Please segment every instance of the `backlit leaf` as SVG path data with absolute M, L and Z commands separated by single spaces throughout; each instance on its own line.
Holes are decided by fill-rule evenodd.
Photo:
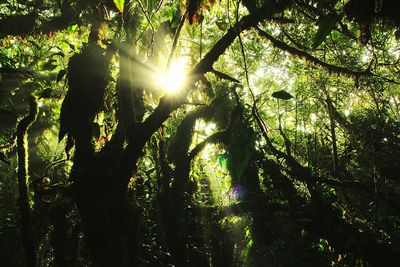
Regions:
M 118 10 L 122 13 L 123 13 L 124 5 L 124 0 L 114 0 L 114 3 Z
M 76 32 L 79 28 L 78 24 L 71 24 L 73 25 L 69 25 L 67 28 L 67 32 L 69 33 L 73 33 Z
M 314 43 L 313 41 L 312 49 L 316 49 L 326 38 L 331 32 L 334 28 L 339 19 L 339 17 L 335 14 L 331 13 L 320 17 L 318 30 L 314 38 Z

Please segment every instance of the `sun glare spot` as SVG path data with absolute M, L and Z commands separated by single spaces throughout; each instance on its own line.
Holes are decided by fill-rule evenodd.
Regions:
M 175 93 L 179 91 L 184 85 L 186 81 L 186 70 L 187 60 L 183 58 L 182 58 L 177 61 L 173 61 L 169 69 L 163 70 L 157 75 L 157 82 L 161 88 L 163 88 L 168 93 Z
M 310 113 L 310 118 L 312 122 L 316 122 L 318 118 L 316 114 L 312 113 L 311 115 Z
M 204 128 L 206 135 L 210 135 L 216 128 L 216 124 L 214 123 L 210 123 Z

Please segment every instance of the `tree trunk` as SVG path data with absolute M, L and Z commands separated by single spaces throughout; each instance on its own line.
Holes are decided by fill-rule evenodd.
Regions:
M 75 168 L 71 174 L 74 181 L 73 192 L 79 212 L 81 216 L 83 231 L 85 235 L 85 241 L 89 252 L 92 257 L 93 266 L 109 266 L 124 267 L 128 266 L 127 256 L 128 241 L 132 230 L 133 214 L 133 208 L 126 195 L 127 185 L 121 185 L 117 169 L 112 166 L 113 162 L 110 157 L 102 156 L 94 156 L 83 164 L 79 164 L 80 168 Z M 125 188 L 125 192 L 120 192 L 119 188 Z
M 53 226 L 52 241 L 53 246 L 54 250 L 54 260 L 57 267 L 72 267 L 76 266 L 77 260 L 76 255 L 74 255 L 74 251 L 77 251 L 77 245 L 74 238 L 79 238 L 74 235 L 74 229 L 71 229 L 71 225 L 67 219 L 67 215 L 68 209 L 61 205 L 57 205 L 52 207 L 50 217 Z M 69 230 L 71 232 L 69 235 Z
M 33 267 L 37 266 L 36 256 L 34 242 L 32 220 L 29 199 L 30 201 L 27 184 L 28 180 L 28 158 L 27 131 L 36 119 L 38 112 L 36 97 L 32 96 L 29 99 L 30 110 L 29 114 L 20 121 L 17 127 L 17 143 L 18 165 L 18 179 L 19 201 L 18 201 L 20 212 L 22 243 L 24 248 L 26 264 L 29 267 Z

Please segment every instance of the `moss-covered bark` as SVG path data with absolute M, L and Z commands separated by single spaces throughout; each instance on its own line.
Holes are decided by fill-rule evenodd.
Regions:
M 18 203 L 19 205 L 22 241 L 25 253 L 26 266 L 33 267 L 37 266 L 34 238 L 34 233 L 32 224 L 30 198 L 27 184 L 29 183 L 28 168 L 28 154 L 27 133 L 29 128 L 36 119 L 38 112 L 37 101 L 36 97 L 32 95 L 29 99 L 29 114 L 18 123 L 17 130 L 17 143 L 18 165 L 18 183 L 19 199 Z

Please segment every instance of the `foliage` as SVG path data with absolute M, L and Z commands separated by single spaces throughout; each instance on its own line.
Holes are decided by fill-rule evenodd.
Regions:
M 85 1 L 5 1 L 0 1 L 0 259 L 5 266 L 44 266 L 386 266 L 398 266 L 400 246 L 400 182 L 398 173 L 400 152 L 399 2 L 392 0 L 379 1 L 299 0 L 216 1 L 209 0 Z M 39 114 L 26 136 L 28 155 L 17 151 L 18 126 L 29 113 L 29 99 L 37 99 Z M 25 241 L 29 235 L 33 236 L 34 247 L 30 248 Z M 29 216 L 32 220 L 31 231 L 23 228 Z M 26 164 L 28 174 L 17 177 Z M 35 260 L 24 255 L 27 251 L 34 252 Z M 28 188 L 26 195 L 17 188 Z M 18 208 L 24 198 L 25 208 Z

